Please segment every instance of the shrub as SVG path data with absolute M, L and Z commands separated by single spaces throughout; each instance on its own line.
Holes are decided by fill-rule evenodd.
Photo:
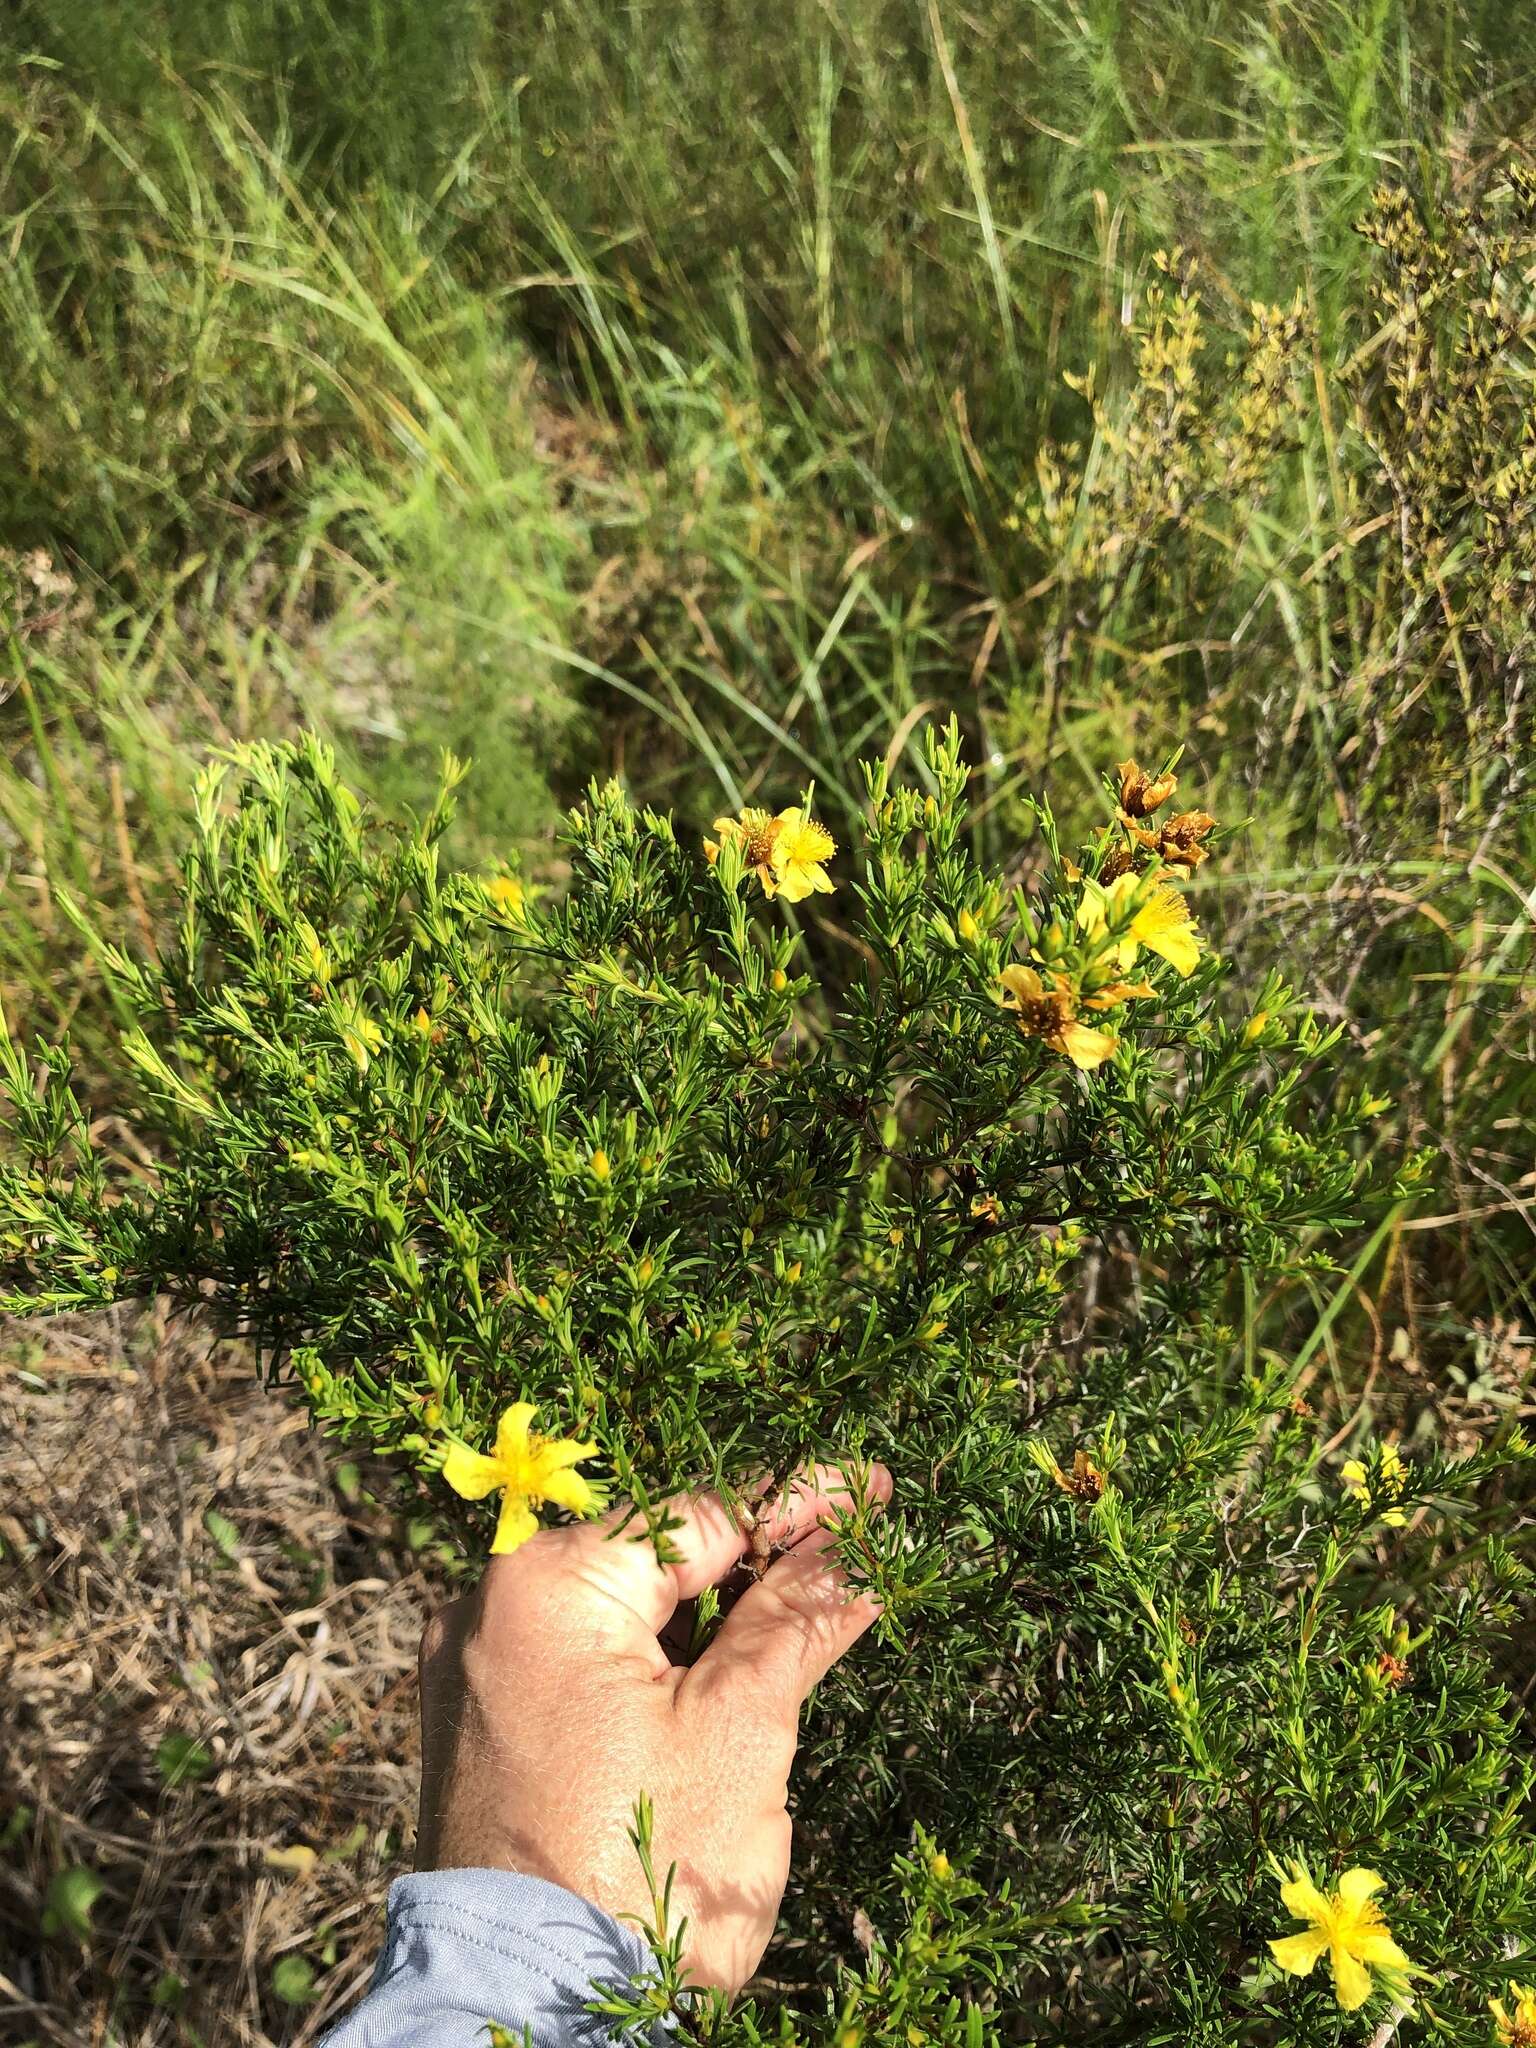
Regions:
M 1380 1102 L 1329 1095 L 1319 1080 L 1335 1038 L 1273 977 L 1243 1006 L 1191 923 L 1179 885 L 1211 843 L 1203 813 L 1169 814 L 1173 777 L 1121 767 L 1110 821 L 1069 860 L 1041 803 L 1039 886 L 1009 895 L 961 839 L 966 775 L 955 730 L 927 739 L 924 790 L 870 767 L 865 847 L 834 855 L 802 806 L 725 821 L 704 852 L 610 783 L 569 816 L 570 887 L 543 903 L 513 873 L 453 874 L 440 856 L 458 767 L 424 819 L 396 829 L 368 817 L 319 743 L 247 748 L 201 777 L 176 940 L 151 961 L 90 940 L 138 1024 L 121 1039 L 151 1173 L 128 1175 L 71 1090 L 67 1049 L 2 1047 L 14 1129 L 0 1188 L 6 1306 L 41 1311 L 166 1292 L 238 1326 L 327 1431 L 383 1450 L 472 1550 L 489 1542 L 496 1506 L 462 1503 L 441 1476 L 451 1445 L 485 1446 L 511 1403 L 533 1403 L 541 1430 L 597 1446 L 583 1471 L 666 1542 L 665 1495 L 706 1477 L 752 1511 L 805 1457 L 881 1458 L 897 1478 L 892 1511 L 850 1513 L 840 1539 L 849 1569 L 884 1600 L 880 1643 L 833 1674 L 808 1720 L 794 1801 L 799 1845 L 778 1990 L 733 2012 L 681 1999 L 668 1928 L 652 2003 L 677 2005 L 685 2039 L 1338 2043 L 1403 2019 L 1403 2039 L 1480 2039 L 1536 1942 L 1530 1778 L 1485 1659 L 1519 1569 L 1499 1541 L 1457 1551 L 1456 1516 L 1525 1445 L 1513 1434 L 1456 1465 L 1376 1445 L 1340 1467 L 1297 1378 L 1267 1341 L 1266 1280 L 1326 1260 L 1326 1233 L 1402 1189 L 1365 1186 L 1358 1133 Z M 1287 1974 L 1268 1945 L 1308 1926 L 1297 1862 L 1332 1896 L 1351 1870 L 1381 1873 L 1380 1911 L 1417 1973 L 1343 1929 L 1370 1967 L 1363 2010 L 1349 1960 Z M 835 1003 L 798 970 L 800 905 L 837 884 L 826 932 L 851 962 Z

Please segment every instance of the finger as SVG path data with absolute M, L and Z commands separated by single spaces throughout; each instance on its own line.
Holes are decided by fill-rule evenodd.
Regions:
M 861 1498 L 883 1505 L 890 1500 L 893 1482 L 889 1470 L 879 1463 L 860 1468 L 823 1463 L 809 1465 L 792 1477 L 786 1492 L 764 1505 L 763 1526 L 772 1548 L 791 1549 L 809 1534 L 853 1510 Z
M 699 1693 L 723 1686 L 748 1691 L 763 1714 L 778 1712 L 792 1720 L 811 1690 L 879 1617 L 879 1603 L 869 1594 L 852 1591 L 838 1561 L 834 1531 L 818 1528 L 773 1563 L 761 1581 L 748 1588 L 727 1615 L 714 1642 L 684 1680 L 682 1691 Z
M 598 1596 L 611 1599 L 655 1636 L 666 1626 L 679 1603 L 726 1579 L 752 1550 L 753 1519 L 749 1493 L 739 1507 L 712 1492 L 674 1497 L 665 1508 L 676 1525 L 665 1533 L 668 1562 L 659 1562 L 643 1523 L 634 1518 L 624 1527 L 622 1510 L 595 1524 L 579 1525 L 533 1539 L 519 1556 L 540 1562 L 574 1578 Z M 849 1512 L 859 1495 L 882 1502 L 890 1497 L 891 1474 L 876 1464 L 861 1473 L 830 1464 L 814 1464 L 797 1473 L 778 1497 L 757 1511 L 768 1548 L 790 1549 L 833 1517 Z M 486 1583 L 499 1564 L 515 1571 L 518 1559 L 491 1560 Z

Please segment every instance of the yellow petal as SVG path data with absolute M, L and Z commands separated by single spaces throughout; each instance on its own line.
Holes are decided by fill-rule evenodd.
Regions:
M 1375 1871 L 1362 1867 L 1352 1867 L 1340 1876 L 1337 1887 L 1337 1899 L 1344 1906 L 1357 1909 L 1367 1903 L 1383 1888 L 1384 1879 Z
M 1004 1001 L 1012 998 L 1011 1007 L 1019 1007 L 1022 1003 L 1037 1001 L 1044 995 L 1044 987 L 1039 974 L 1032 968 L 1024 965 L 1014 964 L 1001 969 L 998 979 L 1006 993 Z
M 1127 1000 L 1153 998 L 1157 992 L 1151 984 L 1143 980 L 1135 983 L 1117 982 L 1106 985 L 1094 993 L 1083 998 L 1083 1008 L 1100 1011 L 1115 1007 Z
M 506 1555 L 516 1550 L 538 1532 L 539 1524 L 526 1499 L 509 1489 L 503 1499 L 491 1551 L 491 1555 Z
M 1338 2003 L 1345 2011 L 1354 2011 L 1370 1997 L 1372 1985 L 1369 1971 L 1343 1948 L 1335 1945 L 1329 1953 Z
M 497 1459 L 473 1450 L 457 1441 L 450 1445 L 442 1467 L 443 1478 L 450 1487 L 464 1499 L 480 1500 L 505 1483 L 505 1472 Z
M 1063 1025 L 1060 1034 L 1061 1048 L 1074 1066 L 1083 1071 L 1090 1071 L 1098 1067 L 1113 1054 L 1118 1041 L 1114 1035 L 1074 1021 Z
M 588 1515 L 597 1504 L 598 1497 L 595 1489 L 583 1476 L 573 1470 L 556 1470 L 548 1473 L 541 1485 L 542 1498 L 577 1515 Z M 592 1455 L 589 1448 L 585 1454 Z
M 1315 1930 L 1310 1930 L 1270 1941 L 1269 1946 L 1275 1960 L 1284 1971 L 1302 1977 L 1309 1973 L 1328 1946 L 1327 1936 Z
M 1379 1922 L 1374 1926 L 1352 1932 L 1349 1937 L 1349 1946 L 1360 1961 L 1373 1968 L 1385 1968 L 1407 1971 L 1412 1969 L 1411 1963 L 1385 1926 Z
M 552 1473 L 563 1470 L 598 1454 L 598 1446 L 593 1442 L 564 1439 L 540 1438 L 532 1459 L 538 1471 L 541 1491 L 543 1479 Z
M 1076 912 L 1076 921 L 1083 930 L 1091 935 L 1101 929 L 1107 921 L 1112 898 L 1109 891 L 1097 882 L 1090 879 L 1084 881 Z
M 1187 905 L 1177 891 L 1165 885 L 1157 888 L 1132 920 L 1129 937 L 1161 956 L 1182 976 L 1190 974 L 1199 962 L 1200 942 Z
M 1293 1866 L 1293 1878 L 1281 1884 L 1281 1898 L 1287 1910 L 1298 1919 L 1310 1921 L 1317 1926 L 1331 1928 L 1333 1913 L 1329 1900 L 1317 1889 L 1301 1864 L 1296 1862 Z
M 530 1450 L 530 1427 L 537 1410 L 532 1403 L 518 1402 L 509 1407 L 503 1414 L 498 1425 L 495 1454 L 499 1463 L 510 1468 L 528 1458 Z
M 1364 1487 L 1367 1477 L 1367 1466 L 1359 1459 L 1349 1459 L 1341 1468 L 1341 1476 L 1344 1482 L 1352 1486 Z

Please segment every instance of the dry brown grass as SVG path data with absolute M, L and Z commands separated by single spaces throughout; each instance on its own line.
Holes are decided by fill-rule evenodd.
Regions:
M 306 1423 L 258 1385 L 248 1356 L 151 1312 L 0 1329 L 0 2015 L 6 2041 L 135 2048 L 162 2043 L 310 2043 L 364 1985 L 378 1945 L 382 1894 L 409 1855 L 416 1772 L 415 1650 L 423 1611 L 437 1596 L 386 1509 L 344 1500 Z M 104 1879 L 88 1942 L 41 1932 L 49 1884 L 67 1866 L 86 1866 Z M 156 1752 L 168 1734 L 195 1737 L 208 1757 L 197 1781 L 169 1786 Z M 274 1994 L 273 1965 L 297 1952 L 314 1964 L 314 1998 L 295 2007 Z M 307 1871 L 272 1866 L 271 1852 L 318 1851 Z

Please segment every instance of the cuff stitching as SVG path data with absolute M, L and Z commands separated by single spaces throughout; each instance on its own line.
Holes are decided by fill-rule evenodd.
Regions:
M 489 1924 L 514 1939 L 503 1943 L 489 1941 L 462 1928 L 460 1911 L 456 1907 L 452 1919 L 436 1919 L 426 1909 L 416 1908 L 396 1922 L 396 1932 L 418 1931 L 447 1935 L 457 1941 L 518 1964 L 542 1978 L 553 1991 L 570 1993 L 573 1983 L 550 1972 L 550 1953 L 525 1945 L 526 1936 L 519 1937 L 519 1931 L 494 1921 Z M 568 1963 L 572 1979 L 581 1975 L 583 1991 L 589 1991 L 601 1978 L 584 1973 L 588 1965 L 562 1953 L 558 1960 Z M 392 1939 L 390 1945 L 391 1959 L 397 1960 L 397 1943 Z
M 516 1940 L 527 1940 L 527 1923 L 508 1920 L 469 1901 L 444 1901 L 428 1900 L 403 1902 L 389 1913 L 391 1937 L 395 1930 L 419 1925 L 440 1932 L 445 1930 L 443 1922 L 424 1917 L 434 1913 L 451 1913 L 455 1920 L 469 1919 Z M 627 1954 L 626 1968 L 643 1968 L 648 1952 L 638 1935 L 601 1909 L 571 1893 L 572 1903 L 598 1916 L 608 1925 L 589 1929 L 593 1941 L 601 1943 L 606 1935 L 615 1935 Z M 558 1940 L 561 1927 L 550 1919 L 541 1917 L 538 1930 L 542 1944 L 574 1968 L 584 1967 L 586 1953 Z

